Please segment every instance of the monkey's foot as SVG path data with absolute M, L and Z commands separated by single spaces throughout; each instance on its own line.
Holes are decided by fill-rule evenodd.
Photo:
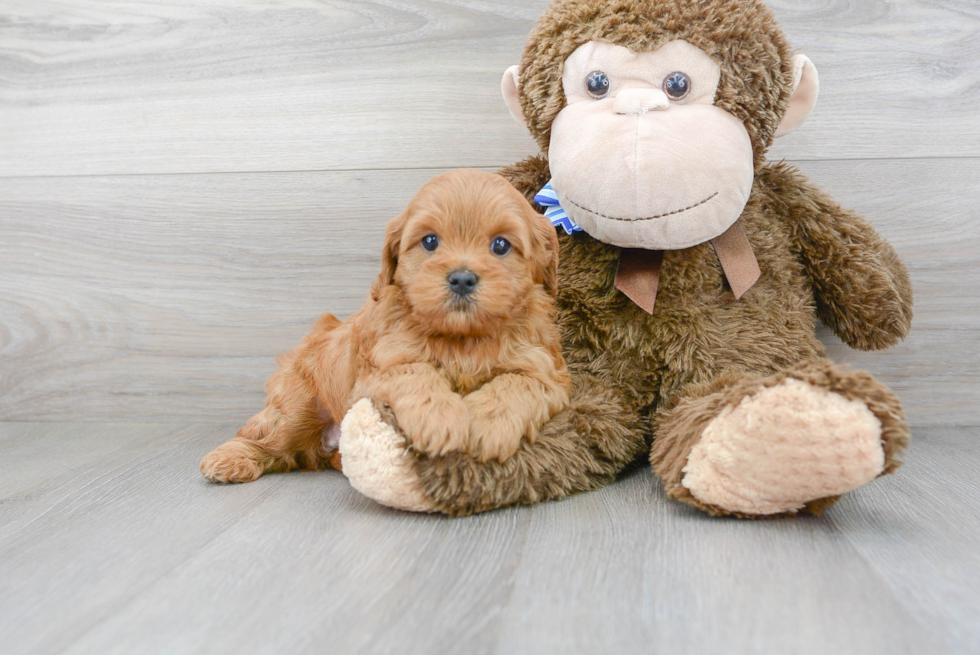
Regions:
M 368 398 L 356 402 L 342 421 L 339 451 L 343 462 L 343 472 L 355 489 L 379 503 L 397 509 L 416 512 L 434 512 L 435 508 L 422 492 L 418 478 L 412 466 L 412 459 L 407 456 L 408 443 L 384 420 Z
M 849 400 L 829 390 L 798 379 L 788 378 L 777 385 L 763 388 L 736 405 L 727 407 L 708 423 L 688 456 L 681 483 L 700 504 L 743 515 L 771 515 L 797 511 L 813 501 L 835 497 L 868 483 L 882 473 L 885 467 L 885 454 L 882 444 L 882 423 L 863 401 Z

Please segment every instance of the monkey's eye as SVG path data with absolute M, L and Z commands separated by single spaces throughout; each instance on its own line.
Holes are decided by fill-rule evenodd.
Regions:
M 496 237 L 491 244 L 491 251 L 498 256 L 503 256 L 509 253 L 511 249 L 511 245 L 509 241 L 502 237 Z
M 687 75 L 681 72 L 673 72 L 664 79 L 663 86 L 664 93 L 672 100 L 681 100 L 689 94 L 691 87 L 691 82 Z
M 611 85 L 609 78 L 603 71 L 593 71 L 587 76 L 586 83 L 587 91 L 593 98 L 600 99 L 608 95 Z
M 438 248 L 439 244 L 439 240 L 438 236 L 434 234 L 426 235 L 421 241 L 422 248 L 429 252 L 434 252 Z

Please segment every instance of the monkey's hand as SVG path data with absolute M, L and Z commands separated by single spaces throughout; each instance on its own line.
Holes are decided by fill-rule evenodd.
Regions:
M 912 318 L 912 289 L 907 270 L 892 247 L 861 216 L 842 208 L 822 192 L 811 185 L 795 170 L 783 165 L 770 165 L 764 169 L 760 180 L 768 189 L 770 198 L 777 201 L 774 207 L 790 225 L 797 250 L 812 284 L 819 318 L 850 346 L 862 350 L 882 350 L 895 344 L 908 334 Z
M 891 246 L 872 231 L 869 226 L 864 225 L 869 233 L 862 249 L 856 249 L 853 245 L 835 244 L 830 248 L 833 259 L 827 268 L 811 274 L 817 295 L 817 309 L 819 318 L 851 347 L 863 350 L 883 350 L 896 344 L 907 336 L 911 326 L 912 314 L 912 289 L 907 270 Z M 853 239 L 854 231 L 842 230 L 842 241 Z

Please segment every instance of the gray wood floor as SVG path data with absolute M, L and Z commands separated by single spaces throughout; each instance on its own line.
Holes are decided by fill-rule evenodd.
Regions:
M 856 353 L 821 331 L 833 359 L 870 370 L 898 391 L 915 429 L 905 468 L 849 496 L 823 518 L 773 522 L 714 521 L 665 498 L 648 470 L 637 471 L 604 491 L 560 502 L 456 520 L 391 512 L 357 495 L 337 473 L 280 475 L 235 488 L 208 485 L 197 474 L 197 461 L 259 408 L 275 354 L 291 347 L 324 310 L 345 316 L 357 308 L 377 270 L 382 229 L 426 180 L 451 167 L 496 169 L 537 151 L 499 99 L 499 75 L 519 59 L 523 41 L 547 0 L 149 0 L 0 0 L 0 653 L 402 652 L 515 653 L 979 653 L 980 642 L 980 438 L 980 325 L 980 5 L 974 0 L 770 0 L 792 43 L 816 62 L 822 82 L 820 102 L 808 123 L 771 149 L 879 227 L 910 267 L 917 300 L 910 339 L 887 353 Z
M 0 649 L 5 653 L 371 652 L 376 653 L 747 653 L 924 654 L 980 652 L 980 439 L 962 427 L 920 430 L 901 473 L 857 491 L 822 518 L 758 522 L 711 519 L 683 505 L 667 501 L 647 469 L 634 472 L 606 490 L 555 503 L 506 510 L 462 520 L 408 514 L 382 508 L 354 492 L 342 476 L 333 472 L 274 475 L 240 487 L 207 484 L 195 470 L 199 456 L 233 431 L 234 426 L 52 423 L 44 424 L 0 424 Z

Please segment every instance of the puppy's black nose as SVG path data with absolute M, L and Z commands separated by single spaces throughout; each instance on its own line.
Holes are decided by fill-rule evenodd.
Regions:
M 461 296 L 466 296 L 474 291 L 479 281 L 479 277 L 472 271 L 465 269 L 461 269 L 450 272 L 447 279 L 450 289 L 455 293 Z

